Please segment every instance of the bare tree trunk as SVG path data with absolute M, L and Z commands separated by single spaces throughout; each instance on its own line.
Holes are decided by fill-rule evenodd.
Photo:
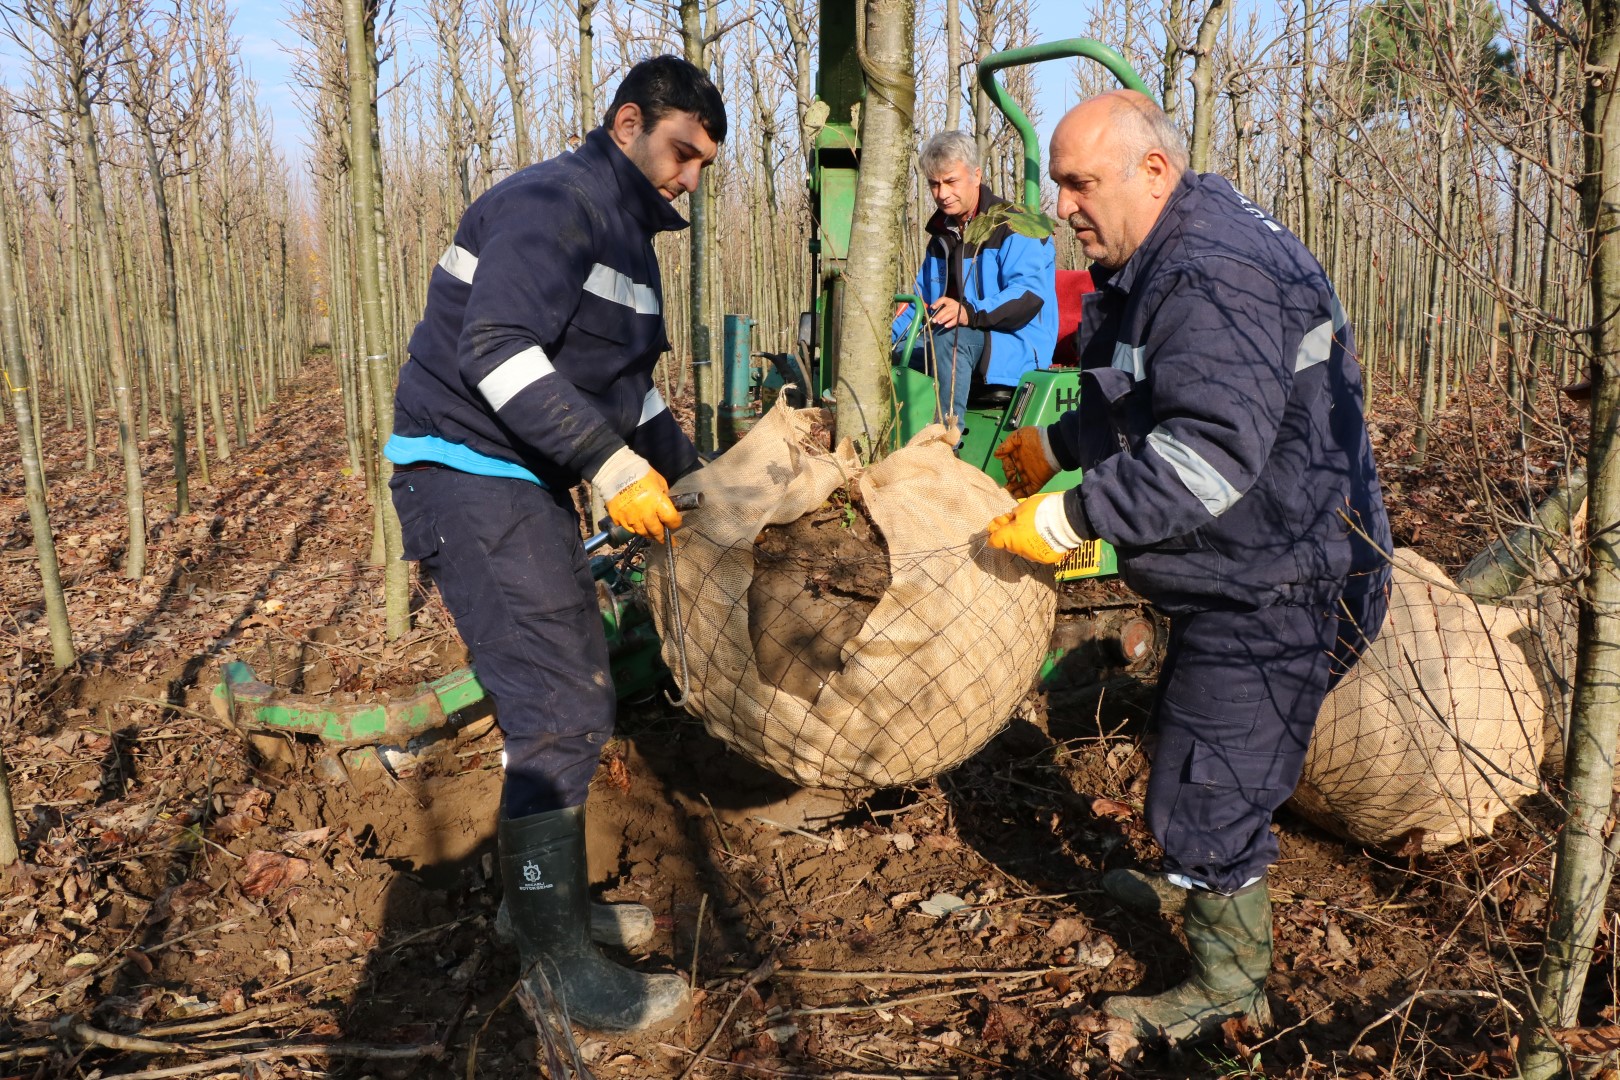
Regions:
M 1620 4 L 1613 0 L 1587 0 L 1586 86 L 1583 113 L 1585 167 L 1582 182 L 1582 225 L 1591 246 L 1592 367 L 1595 383 L 1590 401 L 1591 437 L 1588 459 L 1588 569 L 1584 583 L 1574 701 L 1564 767 L 1566 819 L 1557 839 L 1545 950 L 1536 974 L 1533 1015 L 1520 1034 L 1518 1064 L 1526 1080 L 1541 1080 L 1565 1073 L 1565 1055 L 1550 1029 L 1575 1027 L 1598 932 L 1607 914 L 1604 901 L 1620 849 L 1620 830 L 1613 830 L 1616 743 L 1620 732 L 1620 504 L 1620 155 L 1620 96 L 1615 89 L 1620 62 Z
M 795 101 L 801 152 L 807 159 L 812 152 L 813 133 L 806 128 L 807 116 L 813 99 L 811 46 L 808 25 L 799 0 L 780 0 L 794 59 Z
M 1165 115 L 1173 121 L 1178 121 L 1181 105 L 1181 72 L 1183 64 L 1183 33 L 1186 17 L 1185 0 L 1168 0 L 1163 20 L 1164 36 L 1164 48 L 1162 56 L 1162 107 Z
M 1227 11 L 1227 0 L 1211 0 L 1200 23 L 1193 49 L 1194 63 L 1191 79 L 1193 91 L 1193 114 L 1189 151 L 1191 169 L 1196 172 L 1210 172 L 1210 153 L 1216 106 L 1214 79 L 1214 47 Z
M 1546 175 L 1547 192 L 1537 292 L 1538 324 L 1532 332 L 1528 362 L 1522 383 L 1521 431 L 1528 440 L 1536 407 L 1535 398 L 1541 378 L 1552 372 L 1555 356 L 1552 332 L 1541 325 L 1541 321 L 1553 319 L 1562 307 L 1557 286 L 1557 267 L 1563 208 L 1563 164 L 1562 125 L 1554 110 L 1547 120 Z M 1561 99 L 1566 61 L 1563 41 L 1556 41 L 1553 46 L 1550 101 L 1557 102 Z
M 1299 116 L 1300 138 L 1299 155 L 1301 190 L 1300 210 L 1302 227 L 1298 236 L 1314 254 L 1318 249 L 1315 178 L 1313 149 L 1314 133 L 1314 43 L 1316 10 L 1314 0 L 1304 0 L 1302 36 L 1301 91 L 1299 102 Z
M 16 300 L 14 265 L 10 248 L 11 208 L 14 192 L 9 183 L 0 192 L 0 349 L 18 435 L 28 511 L 43 591 L 54 665 L 60 670 L 69 666 L 76 658 L 47 506 L 46 481 L 35 435 L 33 392 L 27 369 Z M 0 865 L 6 864 L 4 842 L 14 822 L 9 813 L 9 795 L 4 789 L 4 766 L 0 763 L 0 826 Z M 15 857 L 15 841 L 12 837 L 12 861 Z
M 176 497 L 175 515 L 183 515 L 190 511 L 187 470 L 186 421 L 181 390 L 182 376 L 178 303 L 172 220 L 165 187 L 166 182 L 151 124 L 151 103 L 147 86 L 143 85 L 133 41 L 125 14 L 125 54 L 128 71 L 129 111 L 141 136 L 153 192 L 162 262 L 162 310 L 165 360 L 172 388 L 169 403 L 170 438 Z
M 716 450 L 716 422 L 720 389 L 713 362 L 713 325 L 710 318 L 711 290 L 712 286 L 710 255 L 715 237 L 713 210 L 713 179 L 706 169 L 690 197 L 690 266 L 691 346 L 696 404 L 695 443 L 700 452 Z M 678 11 L 686 60 L 707 71 L 708 58 L 699 0 L 679 0 Z
M 582 139 L 596 124 L 595 86 L 593 71 L 593 14 L 599 0 L 577 0 L 578 51 L 576 73 L 576 106 L 577 134 Z
M 409 584 L 402 552 L 401 530 L 385 485 L 393 472 L 382 451 L 392 432 L 391 391 L 394 373 L 379 277 L 379 241 L 376 210 L 379 164 L 374 147 L 374 109 L 377 85 L 373 23 L 376 8 L 367 0 L 343 0 L 348 83 L 352 210 L 367 370 L 375 408 L 375 444 L 372 450 L 378 475 L 377 504 L 381 512 L 385 562 L 385 599 L 388 637 L 396 640 L 409 630 Z
M 961 105 L 961 49 L 960 0 L 945 0 L 946 30 L 946 62 L 945 129 L 951 131 L 959 130 Z
M 527 94 L 522 73 L 522 54 L 514 27 L 510 0 L 495 0 L 498 39 L 502 50 L 502 70 L 508 92 L 514 137 L 514 170 L 534 161 L 530 139 Z
M 841 289 L 835 353 L 839 361 L 834 389 L 837 439 L 850 439 L 869 461 L 885 454 L 893 410 L 893 390 L 889 359 L 889 342 L 895 284 L 900 278 L 901 227 L 908 198 L 910 160 L 914 138 L 915 73 L 913 51 L 914 0 L 867 0 L 861 61 L 868 87 L 860 123 L 861 162 L 849 248 Z
M 1440 404 L 1443 327 L 1447 263 L 1444 256 L 1449 244 L 1451 203 L 1450 150 L 1454 113 L 1449 100 L 1441 109 L 1438 151 L 1439 188 L 1437 204 L 1434 213 L 1435 248 L 1429 267 L 1429 281 L 1423 317 L 1425 330 L 1419 365 L 1420 395 L 1419 410 L 1420 422 L 1414 434 L 1414 458 L 1421 463 L 1427 454 L 1429 432 Z
M 203 223 L 198 180 L 194 178 L 186 186 L 197 265 L 193 267 L 193 279 L 194 313 L 201 330 L 201 340 L 204 386 L 198 389 L 206 391 L 213 428 L 216 461 L 229 461 L 231 454 L 224 414 L 218 359 L 223 344 L 220 332 L 221 328 L 215 316 L 216 305 L 214 296 L 216 276 L 210 264 Z
M 990 128 L 992 120 L 992 106 L 988 97 L 973 79 L 974 131 L 981 166 L 988 168 L 990 149 Z M 997 0 L 975 0 L 975 57 L 980 63 L 994 51 L 993 43 L 997 4 Z
M 124 569 L 125 577 L 135 581 L 144 576 L 146 567 L 146 517 L 130 365 L 125 346 L 123 316 L 114 269 L 109 226 L 101 177 L 100 153 L 89 92 L 88 51 L 93 30 L 88 0 L 74 0 L 67 21 L 52 13 L 52 35 L 66 63 L 68 101 L 84 163 L 82 173 L 86 210 L 98 272 L 114 404 L 124 470 L 128 528 L 128 541 Z
M 15 813 L 13 808 L 4 756 L 0 752 L 0 868 L 11 866 L 19 860 L 20 852 Z

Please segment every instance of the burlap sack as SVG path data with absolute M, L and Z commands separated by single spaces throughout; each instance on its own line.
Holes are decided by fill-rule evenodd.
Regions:
M 1015 504 L 989 477 L 956 459 L 943 427 L 931 426 L 882 462 L 863 470 L 846 446 L 829 455 L 807 438 L 817 412 L 777 405 L 729 452 L 675 488 L 703 492 L 702 508 L 688 513 L 678 536 L 675 574 L 678 603 L 671 606 L 664 554 L 656 551 L 649 562 L 648 594 L 669 668 L 690 690 L 686 708 L 704 720 L 709 731 L 746 757 L 803 785 L 834 788 L 898 785 L 939 774 L 973 754 L 1001 729 L 1038 674 L 1050 637 L 1057 601 L 1051 572 L 984 544 L 985 523 Z M 842 649 L 841 665 L 807 695 L 789 691 L 762 676 L 750 635 L 749 591 L 755 572 L 754 540 L 765 526 L 787 524 L 822 505 L 836 489 L 851 483 L 888 545 L 890 586 Z
M 1304 816 L 1345 837 L 1371 845 L 1392 846 L 1415 840 L 1427 851 L 1489 833 L 1496 820 L 1513 802 L 1537 789 L 1547 707 L 1545 680 L 1538 679 L 1535 636 L 1528 616 L 1510 608 L 1478 604 L 1449 586 L 1444 572 L 1409 549 L 1396 550 L 1389 618 L 1378 638 L 1324 704 L 1292 804 Z

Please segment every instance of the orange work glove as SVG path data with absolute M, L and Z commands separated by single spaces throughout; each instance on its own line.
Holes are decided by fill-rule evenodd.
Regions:
M 623 448 L 610 457 L 592 478 L 592 484 L 606 501 L 606 507 L 612 522 L 639 536 L 661 542 L 666 528 L 677 529 L 682 523 L 682 517 L 669 498 L 667 481 L 643 459 L 627 448 Z
M 1051 451 L 1044 425 L 1017 428 L 995 451 L 994 455 L 1001 463 L 1007 479 L 1005 489 L 1016 498 L 1027 498 L 1038 492 L 1061 470 Z
M 988 525 L 988 540 L 990 545 L 1037 563 L 1052 565 L 1061 562 L 1071 550 L 1079 546 L 1083 539 L 1072 529 L 1065 510 L 1063 493 L 1047 493 L 1023 499 L 1012 512 L 998 516 Z

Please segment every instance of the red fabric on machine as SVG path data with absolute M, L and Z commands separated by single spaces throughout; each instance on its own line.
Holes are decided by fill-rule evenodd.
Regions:
M 1083 297 L 1096 289 L 1088 270 L 1056 270 L 1056 294 L 1058 302 L 1058 336 L 1052 360 L 1053 366 L 1078 367 L 1078 357 L 1075 347 L 1075 338 L 1082 316 Z

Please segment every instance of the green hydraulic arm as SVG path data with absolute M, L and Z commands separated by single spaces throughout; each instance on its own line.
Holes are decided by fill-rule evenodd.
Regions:
M 979 83 L 993 104 L 1000 109 L 1020 135 L 1024 153 L 1024 205 L 1031 211 L 1040 212 L 1040 148 L 1035 128 L 1015 99 L 995 80 L 995 73 L 1005 68 L 1074 57 L 1090 59 L 1102 64 L 1125 87 L 1153 98 L 1152 92 L 1119 52 L 1102 43 L 1088 38 L 1072 38 L 1000 51 L 985 58 L 979 65 Z

